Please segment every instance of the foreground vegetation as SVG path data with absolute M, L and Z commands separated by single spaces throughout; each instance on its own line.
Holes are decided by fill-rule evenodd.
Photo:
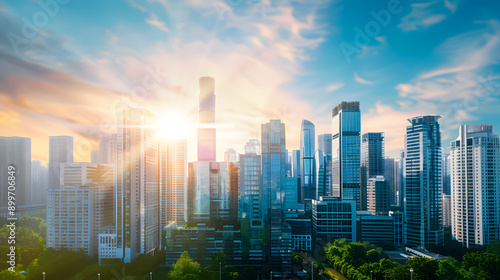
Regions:
M 500 279 L 500 240 L 490 244 L 485 251 L 475 252 L 470 252 L 465 254 L 461 263 L 450 257 L 440 261 L 423 257 L 415 257 L 408 260 L 405 265 L 392 261 L 383 253 L 382 249 L 368 243 L 353 242 L 349 243 L 343 239 L 338 240 L 324 248 L 325 256 L 329 264 L 351 280 L 366 280 L 370 279 L 370 273 L 372 270 L 373 279 L 383 279 L 406 280 L 411 278 L 410 269 L 413 269 L 413 280 L 431 280 L 478 279 L 483 280 L 496 279 Z

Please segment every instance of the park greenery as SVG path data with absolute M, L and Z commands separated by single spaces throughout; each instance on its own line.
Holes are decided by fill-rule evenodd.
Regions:
M 46 224 L 42 218 L 26 216 L 18 219 L 16 231 L 16 247 L 17 261 L 16 272 L 9 272 L 6 257 L 9 247 L 7 243 L 9 231 L 5 221 L 0 221 L 3 225 L 0 229 L 0 279 L 25 280 L 39 279 L 44 271 L 48 279 L 62 279 L 79 280 L 86 279 L 97 280 L 100 273 L 100 279 L 147 280 L 152 272 L 153 279 L 184 280 L 196 279 L 213 280 L 219 279 L 219 272 L 223 280 L 252 280 L 258 278 L 258 269 L 254 267 L 235 267 L 229 264 L 222 252 L 215 253 L 210 262 L 202 265 L 191 258 L 188 252 L 184 252 L 171 268 L 163 267 L 165 256 L 161 251 L 153 255 L 140 255 L 133 263 L 123 264 L 117 260 L 111 260 L 99 265 L 96 257 L 91 258 L 82 251 L 77 252 L 66 249 L 56 250 L 45 247 Z M 325 258 L 322 263 L 305 252 L 293 252 L 292 257 L 294 272 L 303 270 L 310 272 L 311 264 L 314 268 L 315 279 L 321 279 L 319 273 L 329 266 L 351 280 L 369 280 L 371 271 L 373 279 L 410 279 L 410 269 L 413 269 L 413 280 L 434 280 L 477 279 L 481 280 L 500 279 L 500 241 L 491 242 L 484 250 L 462 250 L 465 254 L 458 254 L 457 258 L 448 257 L 439 261 L 427 258 L 415 257 L 407 260 L 405 264 L 394 262 L 378 247 L 369 243 L 351 242 L 341 239 L 323 247 L 319 254 Z M 325 271 L 323 275 L 330 279 L 338 279 Z M 265 265 L 262 269 L 263 276 L 267 270 Z M 308 272 L 306 279 L 310 277 Z
M 373 279 L 396 280 L 411 279 L 411 270 L 413 270 L 413 280 L 432 280 L 477 279 L 481 280 L 500 279 L 500 241 L 491 242 L 485 250 L 477 252 L 469 252 L 464 255 L 462 263 L 450 257 L 443 260 L 437 261 L 433 259 L 422 257 L 415 257 L 408 259 L 404 265 L 390 260 L 387 255 L 383 253 L 382 249 L 366 242 L 362 243 L 358 242 L 347 242 L 343 239 L 334 242 L 324 248 L 325 256 L 330 265 L 351 280 L 369 280 L 371 271 Z

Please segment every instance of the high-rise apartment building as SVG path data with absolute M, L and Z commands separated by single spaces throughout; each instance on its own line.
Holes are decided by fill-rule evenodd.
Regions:
M 8 207 L 9 186 L 11 181 L 7 179 L 12 176 L 8 173 L 14 171 L 15 183 L 15 191 L 16 205 L 17 207 L 32 204 L 31 164 L 31 139 L 22 137 L 0 137 L 0 207 Z M 14 170 L 9 170 L 10 165 L 16 169 Z
M 238 162 L 238 158 L 237 154 L 235 150 L 231 148 L 228 148 L 224 153 L 224 161 L 227 162 L 236 163 Z
M 466 247 L 482 247 L 492 241 L 500 238 L 500 142 L 498 136 L 494 134 L 492 125 L 461 125 L 459 132 L 459 137 L 451 143 L 451 195 L 452 237 Z
M 379 132 L 375 133 L 366 133 L 362 135 L 361 146 L 361 210 L 367 210 L 367 183 L 370 178 L 375 178 L 378 176 L 383 176 L 385 167 L 384 163 L 385 151 L 384 137 L 384 133 Z
M 187 140 L 160 139 L 160 157 L 161 167 L 160 174 L 161 178 L 160 189 L 160 220 L 161 222 L 160 229 L 162 229 L 170 223 L 176 221 L 180 222 L 189 220 L 187 210 L 188 205 L 187 201 L 188 195 L 188 174 L 187 151 Z
M 117 201 L 116 206 L 117 220 L 116 224 L 117 230 L 117 257 L 127 263 L 133 261 L 138 255 L 151 252 L 159 246 L 159 208 L 160 192 L 159 188 L 160 180 L 160 165 L 159 142 L 156 117 L 146 109 L 140 108 L 123 107 L 117 110 L 118 127 L 117 140 Z
M 301 125 L 300 144 L 300 158 L 301 178 L 300 176 L 301 184 L 301 192 L 300 201 L 304 203 L 310 203 L 313 198 L 315 198 L 316 193 L 315 174 L 316 176 L 315 167 L 315 162 L 314 158 L 315 148 L 315 127 L 313 123 L 307 120 L 303 120 Z
M 361 137 L 360 139 L 361 123 L 359 102 L 342 102 L 332 110 L 332 196 L 341 198 L 347 200 L 352 200 L 356 201 L 356 209 L 360 210 L 360 147 Z
M 262 219 L 262 215 L 261 200 L 262 196 L 261 155 L 257 154 L 255 150 L 245 149 L 246 153 L 239 155 L 240 172 L 239 176 L 240 210 L 240 218 L 243 218 L 243 213 L 252 220 L 257 219 Z
M 441 161 L 441 135 L 438 121 L 442 116 L 431 115 L 426 116 L 420 116 L 409 119 L 410 125 L 406 128 L 404 157 L 405 199 L 404 209 L 405 215 L 405 244 L 410 247 L 414 247 L 429 248 L 430 245 L 435 245 L 442 246 L 444 243 L 444 235 L 442 213 Z
M 442 183 L 443 193 L 449 195 L 451 194 L 451 167 L 450 169 L 451 161 L 451 156 L 448 154 L 444 154 L 442 157 Z
M 60 186 L 60 164 L 65 163 L 73 163 L 73 136 L 49 136 L 49 160 L 48 164 L 49 172 L 49 188 L 54 188 Z
M 78 162 L 74 163 L 60 163 L 60 186 L 80 186 L 92 184 L 97 184 L 98 180 L 99 180 L 98 165 L 90 163 L 82 162 Z

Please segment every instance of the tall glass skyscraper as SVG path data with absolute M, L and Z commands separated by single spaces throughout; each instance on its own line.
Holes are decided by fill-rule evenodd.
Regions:
M 492 241 L 500 238 L 500 213 L 499 209 L 500 201 L 500 141 L 497 135 L 493 135 L 493 125 L 461 125 L 459 133 L 459 137 L 451 143 L 451 206 L 452 236 L 466 248 L 486 246 Z
M 410 125 L 406 128 L 404 157 L 405 199 L 404 207 L 405 211 L 405 238 L 404 242 L 407 246 L 427 248 L 431 245 L 436 245 L 440 246 L 444 244 L 444 235 L 442 215 L 441 159 L 441 135 L 438 120 L 442 117 L 435 115 L 429 115 L 425 116 L 420 116 L 409 119 Z
M 362 135 L 361 146 L 361 210 L 367 210 L 367 183 L 370 178 L 375 178 L 378 176 L 384 176 L 384 158 L 385 150 L 384 137 L 384 133 L 380 132 L 374 133 L 366 133 Z
M 317 149 L 322 151 L 325 155 L 331 155 L 332 153 L 332 134 L 328 133 L 329 134 L 322 134 L 318 135 L 318 145 Z
M 315 148 L 315 127 L 313 123 L 304 119 L 301 126 L 300 145 L 300 149 L 301 187 L 301 194 L 300 201 L 304 202 L 308 201 L 310 203 L 311 199 L 314 199 L 316 194 L 315 186 L 315 162 L 314 158 Z
M 284 212 L 286 205 L 284 202 L 286 191 L 286 162 L 287 155 L 285 147 L 285 125 L 279 120 L 271 120 L 270 123 L 262 124 L 262 214 L 266 223 L 269 227 L 269 244 L 265 245 L 269 250 L 267 254 L 271 269 L 274 273 L 274 277 L 280 278 L 291 270 L 291 252 L 292 248 L 291 237 L 291 228 L 284 223 Z
M 360 142 L 361 120 L 359 102 L 342 102 L 332 110 L 332 196 L 339 197 L 346 200 L 356 200 L 356 209 L 360 210 Z
M 49 188 L 60 187 L 60 163 L 73 163 L 73 136 L 49 136 L 49 160 L 48 165 L 49 179 Z
M 261 156 L 251 150 L 247 152 L 239 155 L 240 172 L 239 176 L 240 210 L 240 218 L 242 218 L 244 214 L 252 220 L 257 219 L 262 219 L 261 211 L 262 213 L 261 203 L 262 193 L 261 160 Z
M 215 87 L 215 80 L 211 77 L 201 77 L 199 81 L 200 88 L 199 105 L 199 120 L 200 126 L 198 129 L 198 161 L 216 161 L 216 129 L 214 125 L 215 123 L 215 102 L 216 98 L 214 93 Z

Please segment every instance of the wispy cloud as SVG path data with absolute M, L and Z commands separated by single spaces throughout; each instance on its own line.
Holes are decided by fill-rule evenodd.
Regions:
M 416 3 L 411 4 L 411 12 L 407 15 L 402 18 L 402 22 L 397 26 L 404 31 L 413 31 L 417 30 L 421 28 L 426 28 L 441 22 L 447 18 L 451 14 L 457 10 L 458 1 L 440 0 L 432 2 Z
M 156 15 L 157 14 L 152 13 L 149 18 L 146 19 L 145 22 L 154 27 L 164 32 L 168 32 L 169 30 L 167 27 L 165 22 L 160 21 Z
M 333 83 L 335 84 L 331 84 L 326 87 L 327 92 L 333 92 L 343 87 L 344 85 L 344 83 Z
M 360 77 L 355 71 L 354 76 L 354 81 L 355 81 L 361 84 L 368 85 L 372 85 L 376 83 L 372 81 L 369 81 Z

